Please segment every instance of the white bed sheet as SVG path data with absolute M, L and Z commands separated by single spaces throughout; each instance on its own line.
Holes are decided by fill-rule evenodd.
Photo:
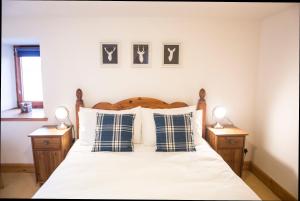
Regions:
M 149 147 L 139 144 L 134 147 L 135 152 L 91 152 L 92 146 L 82 146 L 78 139 L 70 150 L 65 159 L 36 193 L 32 198 L 75 198 L 98 199 L 197 199 L 206 200 L 210 199 L 219 200 L 261 200 L 258 196 L 245 184 L 241 178 L 237 176 L 223 160 L 205 141 L 196 147 L 197 152 L 155 152 L 155 147 Z

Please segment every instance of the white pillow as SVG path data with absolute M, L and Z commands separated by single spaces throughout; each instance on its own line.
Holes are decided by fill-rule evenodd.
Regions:
M 79 114 L 79 138 L 82 146 L 83 145 L 93 145 L 95 139 L 96 119 L 97 121 L 96 113 L 115 114 L 135 114 L 134 124 L 133 143 L 141 143 L 141 106 L 126 110 L 105 110 L 88 108 L 80 107 Z
M 156 146 L 156 131 L 154 117 L 153 118 L 153 113 L 166 114 L 172 115 L 173 114 L 184 114 L 188 113 L 193 112 L 192 125 L 194 136 L 194 141 L 195 145 L 199 145 L 201 143 L 202 137 L 202 110 L 196 110 L 196 106 L 190 106 L 186 107 L 167 109 L 157 109 L 141 108 L 142 118 L 142 140 L 145 145 L 152 146 Z

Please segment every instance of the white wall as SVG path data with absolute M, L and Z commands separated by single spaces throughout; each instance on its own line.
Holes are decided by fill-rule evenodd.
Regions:
M 256 165 L 271 176 L 274 180 L 278 182 L 291 193 L 298 198 L 298 177 L 299 135 L 299 8 L 295 7 L 266 18 L 261 25 L 259 63 L 257 75 L 256 98 L 256 126 L 255 135 L 253 140 L 254 144 L 253 161 Z
M 1 111 L 2 111 L 17 107 L 16 87 L 15 76 L 15 70 L 14 59 L 13 48 L 11 45 L 7 44 L 1 44 L 2 48 L 1 49 Z
M 59 18 L 23 19 L 5 18 L 3 22 L 3 39 L 34 38 L 39 41 L 42 59 L 43 93 L 45 109 L 50 123 L 54 122 L 54 111 L 56 106 L 63 105 L 67 106 L 71 113 L 71 118 L 74 123 L 75 115 L 75 90 L 80 87 L 83 91 L 83 97 L 87 106 L 91 106 L 98 101 L 105 101 L 114 102 L 134 96 L 146 96 L 158 98 L 169 102 L 181 100 L 191 104 L 196 104 L 198 97 L 198 92 L 201 87 L 207 89 L 208 121 L 211 122 L 211 110 L 216 105 L 225 105 L 228 109 L 229 116 L 236 125 L 252 133 L 253 129 L 253 112 L 255 68 L 257 64 L 257 55 L 259 30 L 258 23 L 253 21 L 240 21 L 217 19 L 161 18 L 68 18 Z M 132 41 L 149 41 L 152 46 L 152 67 L 140 69 L 132 68 L 130 64 L 131 46 Z M 120 67 L 115 69 L 100 68 L 99 45 L 103 41 L 119 41 L 121 46 L 120 52 L 121 56 Z M 167 41 L 182 42 L 182 68 L 161 68 L 162 50 L 161 43 Z M 3 139 L 12 132 L 3 125 L 2 130 Z M 24 130 L 21 135 L 27 135 L 30 130 Z M 18 162 L 18 160 L 10 159 L 10 161 Z M 29 145 L 24 143 L 24 147 Z M 4 161 L 9 157 L 4 157 Z

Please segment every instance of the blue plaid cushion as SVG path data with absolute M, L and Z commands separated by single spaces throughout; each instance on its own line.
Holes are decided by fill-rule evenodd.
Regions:
M 191 124 L 192 113 L 185 114 L 181 115 L 168 115 L 158 114 L 154 113 L 154 117 L 156 128 L 156 143 L 157 147 L 156 152 L 166 152 L 189 151 L 195 151 L 193 136 L 193 132 Z
M 131 152 L 133 149 L 132 139 L 133 133 L 133 125 L 135 114 L 109 114 L 97 113 L 96 135 L 92 152 L 106 151 L 119 152 Z

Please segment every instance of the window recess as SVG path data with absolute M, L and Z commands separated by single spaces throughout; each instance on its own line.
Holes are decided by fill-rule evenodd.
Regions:
M 43 98 L 42 83 L 41 62 L 40 53 L 40 49 L 38 45 L 23 45 L 21 46 L 14 46 L 14 53 L 16 73 L 16 83 L 17 101 L 19 108 L 22 102 L 32 102 L 32 108 L 43 108 Z

